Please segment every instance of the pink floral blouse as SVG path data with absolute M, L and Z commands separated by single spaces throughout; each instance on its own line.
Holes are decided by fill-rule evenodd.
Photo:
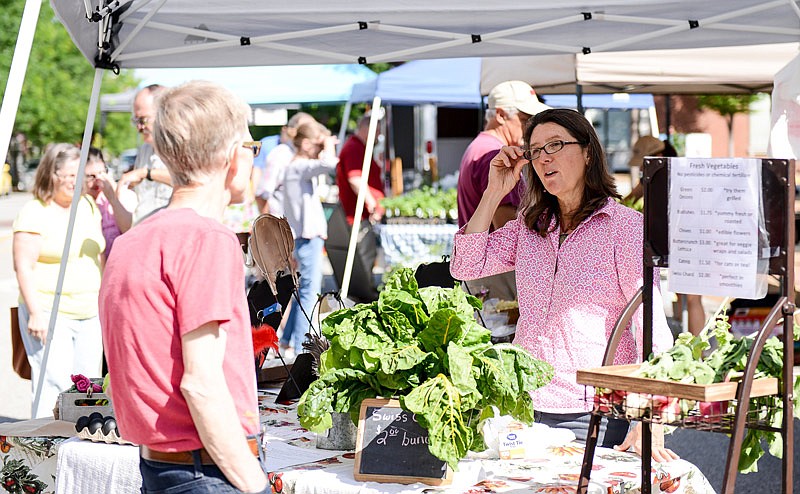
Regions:
M 601 366 L 608 339 L 625 306 L 642 284 L 643 258 L 643 219 L 641 214 L 611 199 L 583 222 L 559 245 L 559 228 L 543 237 L 527 228 L 521 215 L 494 232 L 466 234 L 461 230 L 456 235 L 450 271 L 456 279 L 471 280 L 515 269 L 520 314 L 514 341 L 529 351 L 534 357 L 548 362 L 555 367 L 555 376 L 551 383 L 532 394 L 536 410 L 552 413 L 572 413 L 586 411 L 592 407 L 584 400 L 584 386 L 576 384 L 576 370 Z M 638 363 L 642 352 L 642 311 L 640 307 L 635 318 L 636 336 L 629 330 L 621 337 L 614 364 Z M 653 350 L 657 353 L 672 346 L 672 336 L 666 321 L 656 274 L 654 282 Z

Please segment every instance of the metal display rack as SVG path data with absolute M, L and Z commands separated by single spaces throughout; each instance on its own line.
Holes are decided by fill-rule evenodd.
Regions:
M 782 493 L 793 493 L 793 420 L 792 407 L 794 346 L 793 341 L 795 216 L 794 208 L 795 190 L 794 160 L 776 159 L 761 159 L 761 195 L 770 253 L 768 273 L 780 281 L 780 296 L 755 335 L 743 376 L 738 383 L 717 383 L 704 386 L 675 383 L 627 376 L 639 366 L 612 366 L 618 343 L 638 307 L 643 305 L 643 360 L 652 352 L 653 306 L 653 283 L 646 283 L 629 303 L 618 320 L 609 340 L 601 368 L 578 372 L 578 382 L 587 385 L 691 400 L 705 400 L 721 405 L 711 414 L 694 412 L 678 415 L 661 415 L 654 413 L 628 413 L 612 395 L 596 397 L 590 421 L 580 479 L 577 493 L 587 493 L 602 416 L 641 420 L 643 425 L 642 450 L 642 494 L 651 493 L 652 439 L 651 424 L 658 423 L 731 434 L 721 494 L 733 494 L 745 428 L 765 430 L 783 434 Z M 670 158 L 647 158 L 644 163 L 643 177 L 644 195 L 644 217 L 643 280 L 652 280 L 655 268 L 669 267 L 669 204 Z M 783 330 L 783 373 L 781 379 L 753 379 L 765 342 L 781 319 Z M 782 404 L 784 411 L 780 428 L 762 421 L 764 410 Z

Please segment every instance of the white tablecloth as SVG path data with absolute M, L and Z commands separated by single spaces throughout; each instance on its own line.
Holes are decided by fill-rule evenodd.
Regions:
M 139 469 L 139 451 L 137 446 L 97 443 L 72 437 L 59 446 L 56 470 L 56 494 L 113 494 L 136 493 L 140 492 L 141 480 Z

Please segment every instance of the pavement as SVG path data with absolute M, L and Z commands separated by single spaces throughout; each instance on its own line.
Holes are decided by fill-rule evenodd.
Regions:
M 0 422 L 30 419 L 31 395 L 31 386 L 30 381 L 19 378 L 14 372 L 11 366 L 11 352 L 9 307 L 18 306 L 18 288 L 13 268 L 12 253 L 12 223 L 22 205 L 33 197 L 28 193 L 15 192 L 8 196 L 0 196 L 0 383 L 2 383 L 2 399 L 0 399 Z

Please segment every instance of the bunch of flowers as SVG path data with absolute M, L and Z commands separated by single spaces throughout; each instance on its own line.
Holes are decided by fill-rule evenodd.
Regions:
M 81 374 L 71 375 L 71 378 L 73 385 L 68 392 L 72 392 L 76 391 L 80 393 L 88 393 L 91 388 L 91 392 L 99 393 L 103 392 L 102 380 L 96 380 L 97 382 Z

